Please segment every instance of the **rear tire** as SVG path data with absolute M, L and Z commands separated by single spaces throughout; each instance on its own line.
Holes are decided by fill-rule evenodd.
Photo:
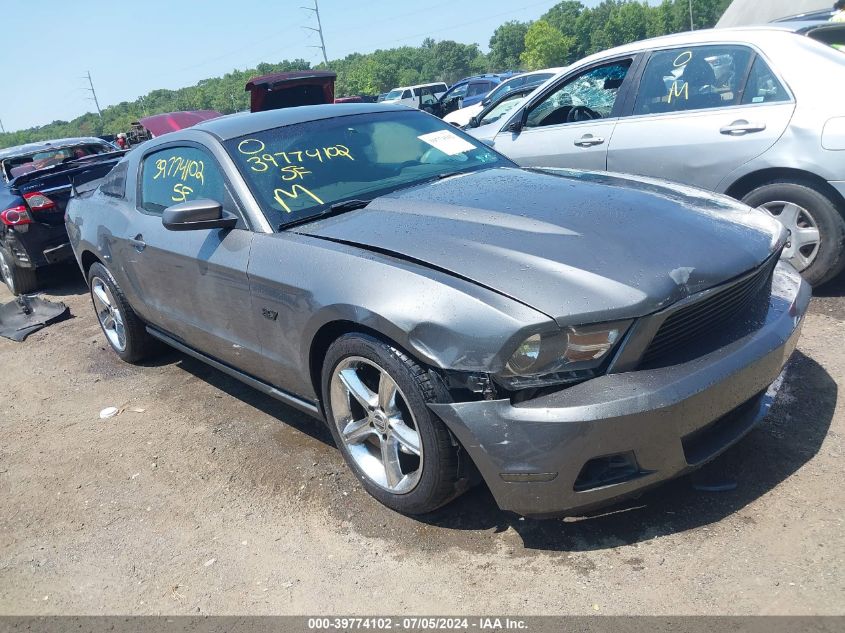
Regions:
M 802 247 L 800 241 L 793 245 L 791 241 L 785 255 L 801 272 L 803 277 L 813 286 L 821 285 L 837 276 L 845 267 L 845 218 L 836 201 L 828 194 L 812 183 L 777 180 L 765 184 L 755 189 L 743 197 L 742 201 L 750 206 L 762 208 L 792 231 L 791 240 L 798 239 L 797 232 L 803 230 L 817 230 L 818 240 L 814 245 L 811 239 Z M 796 209 L 798 209 L 798 219 L 793 221 Z M 806 265 L 808 255 L 812 256 L 811 261 Z
M 6 250 L 0 247 L 0 276 L 13 295 L 17 296 L 23 294 L 28 294 L 33 292 L 38 288 L 36 269 L 19 267 L 15 262 L 13 256 Z
M 424 514 L 439 508 L 465 490 L 467 479 L 463 476 L 458 450 L 445 426 L 426 406 L 435 399 L 435 391 L 427 372 L 404 353 L 385 342 L 365 334 L 347 334 L 335 341 L 327 351 L 322 371 L 322 393 L 328 426 L 347 463 L 369 493 L 385 506 L 404 514 Z
M 145 325 L 132 309 L 119 286 L 110 273 L 101 263 L 94 263 L 89 270 L 87 279 L 96 315 L 108 343 L 115 353 L 124 361 L 130 363 L 137 363 L 152 356 L 160 351 L 162 345 L 147 333 Z

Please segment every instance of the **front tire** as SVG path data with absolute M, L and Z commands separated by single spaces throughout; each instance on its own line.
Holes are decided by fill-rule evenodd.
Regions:
M 146 332 L 145 325 L 132 309 L 119 286 L 110 273 L 101 263 L 94 263 L 88 273 L 88 283 L 95 311 L 102 330 L 113 351 L 123 360 L 130 363 L 137 363 L 155 354 L 160 348 L 159 343 Z
M 790 239 L 782 257 L 790 261 L 808 282 L 814 286 L 830 281 L 845 268 L 845 219 L 835 201 L 826 193 L 811 183 L 801 183 L 784 180 L 777 180 L 758 187 L 744 197 L 742 201 L 751 206 L 760 208 L 782 223 L 790 232 Z
M 435 400 L 434 388 L 426 371 L 400 350 L 376 338 L 363 334 L 348 334 L 338 339 L 328 349 L 322 371 L 322 394 L 327 421 L 335 441 L 348 464 L 370 494 L 387 507 L 404 514 L 422 514 L 436 510 L 463 491 L 458 450 L 444 424 L 428 410 L 427 403 Z
M 36 290 L 38 285 L 36 271 L 31 268 L 22 268 L 17 265 L 9 252 L 0 247 L 0 276 L 12 294 L 16 296 L 31 293 Z

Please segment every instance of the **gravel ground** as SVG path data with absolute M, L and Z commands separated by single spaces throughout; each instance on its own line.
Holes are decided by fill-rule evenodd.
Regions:
M 530 521 L 499 511 L 483 485 L 424 520 L 406 518 L 381 507 L 358 487 L 321 424 L 175 351 L 143 367 L 124 365 L 106 347 L 83 284 L 74 271 L 54 271 L 45 277 L 47 296 L 67 302 L 74 317 L 40 331 L 21 344 L 0 338 L 0 370 L 5 386 L 0 413 L 0 614 L 397 614 L 401 613 L 626 614 L 845 614 L 845 560 L 843 442 L 845 415 L 839 386 L 845 384 L 845 280 L 815 298 L 799 347 L 769 419 L 702 472 L 702 476 L 735 479 L 738 488 L 726 493 L 696 493 L 687 477 L 662 486 L 637 500 L 595 516 L 553 521 Z M 100 421 L 98 411 L 109 406 L 127 407 L 120 416 Z M 2 287 L 0 303 L 12 298 Z

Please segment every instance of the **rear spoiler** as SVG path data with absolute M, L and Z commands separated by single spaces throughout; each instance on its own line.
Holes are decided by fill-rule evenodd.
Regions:
M 98 163 L 95 167 L 107 167 L 107 169 L 90 169 L 77 174 L 70 178 L 71 194 L 71 198 L 80 197 L 95 190 L 100 185 L 102 181 L 111 171 L 114 165 L 106 163 Z
M 92 157 L 70 161 L 44 169 L 39 170 L 20 175 L 9 182 L 9 187 L 26 190 L 31 189 L 25 185 L 42 178 L 63 174 L 67 174 L 69 181 L 76 174 L 86 171 L 93 167 L 109 163 L 114 164 L 120 160 L 129 150 L 115 150 L 115 151 L 97 155 Z

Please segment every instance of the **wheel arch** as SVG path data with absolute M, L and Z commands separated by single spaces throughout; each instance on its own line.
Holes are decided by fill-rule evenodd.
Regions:
M 809 184 L 823 192 L 832 200 L 841 214 L 845 217 L 845 199 L 842 194 L 821 177 L 811 172 L 799 169 L 789 168 L 769 168 L 750 173 L 738 179 L 725 190 L 725 194 L 736 199 L 740 200 L 756 188 L 771 182 L 780 180 L 792 182 L 796 184 Z
M 319 401 L 323 400 L 320 396 L 322 391 L 321 378 L 324 358 L 330 346 L 342 336 L 355 333 L 369 335 L 397 348 L 422 366 L 428 368 L 432 367 L 432 361 L 423 357 L 408 345 L 401 342 L 395 334 L 391 335 L 389 331 L 400 332 L 398 328 L 387 326 L 382 322 L 379 326 L 367 325 L 361 322 L 347 318 L 338 318 L 322 324 L 311 338 L 311 343 L 308 349 L 307 364 L 309 379 Z
M 87 281 L 88 274 L 93 264 L 98 263 L 105 266 L 102 260 L 90 250 L 84 250 L 80 256 L 80 265 L 82 269 L 83 275 Z

